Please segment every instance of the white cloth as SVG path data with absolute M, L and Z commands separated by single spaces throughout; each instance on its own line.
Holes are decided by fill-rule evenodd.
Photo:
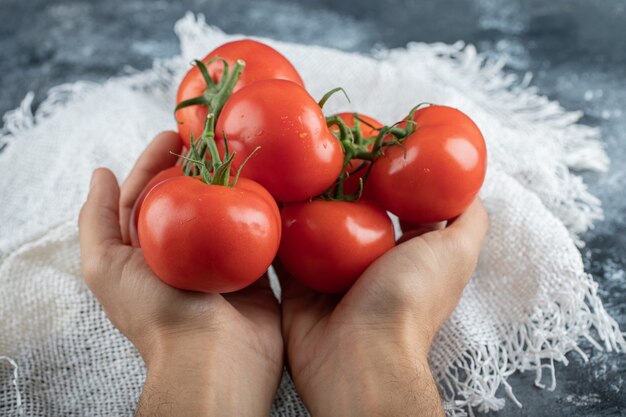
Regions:
M 377 53 L 375 58 L 330 49 L 264 40 L 287 56 L 299 70 L 311 94 L 317 98 L 333 87 L 342 86 L 350 94 L 352 105 L 338 95 L 327 105 L 326 114 L 339 110 L 361 111 L 388 124 L 398 120 L 418 102 L 434 102 L 458 107 L 471 116 L 481 128 L 488 143 L 489 171 L 481 194 L 491 215 L 491 229 L 477 270 L 458 307 L 437 337 L 431 353 L 432 368 L 444 391 L 449 413 L 459 415 L 478 410 L 498 410 L 505 402 L 495 394 L 500 385 L 516 401 L 505 379 L 516 370 L 536 371 L 540 386 L 542 369 L 554 370 L 554 361 L 566 361 L 565 353 L 576 349 L 580 337 L 591 338 L 593 327 L 598 349 L 625 349 L 626 344 L 615 322 L 605 312 L 591 277 L 585 273 L 575 240 L 602 215 L 598 200 L 588 193 L 580 177 L 570 172 L 570 168 L 601 170 L 609 163 L 593 129 L 576 123 L 581 114 L 568 112 L 540 95 L 524 81 L 502 72 L 500 64 L 485 61 L 472 46 L 412 43 L 405 48 Z M 28 95 L 20 108 L 7 114 L 0 142 L 8 145 L 0 155 L 0 357 L 0 414 L 38 416 L 131 416 L 146 372 L 141 360 L 131 344 L 114 329 L 81 279 L 76 218 L 86 194 L 91 170 L 104 164 L 123 179 L 144 147 L 158 131 L 175 128 L 172 112 L 176 87 L 193 58 L 200 58 L 217 46 L 235 38 L 205 24 L 203 18 L 187 15 L 176 24 L 183 55 L 156 63 L 152 69 L 98 84 L 78 83 L 54 88 L 34 115 L 29 111 L 33 96 Z M 273 416 L 305 416 L 306 412 L 286 377 L 274 405 Z M 554 387 L 554 374 L 547 384 Z

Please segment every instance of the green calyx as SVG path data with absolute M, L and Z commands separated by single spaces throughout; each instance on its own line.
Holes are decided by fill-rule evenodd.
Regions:
M 245 62 L 240 59 L 236 61 L 232 71 L 229 71 L 229 64 L 222 58 L 216 57 L 204 63 L 200 61 L 196 60 L 194 62 L 200 71 L 206 83 L 206 88 L 203 95 L 180 102 L 175 109 L 175 114 L 180 109 L 194 105 L 200 105 L 207 106 L 209 110 L 209 114 L 205 123 L 202 136 L 194 155 L 193 145 L 187 154 L 183 166 L 183 172 L 187 175 L 195 175 L 194 170 L 195 166 L 190 160 L 199 155 L 201 158 L 208 150 L 214 164 L 221 163 L 215 143 L 215 124 L 226 102 L 232 94 L 234 88 L 241 76 L 245 67 Z M 207 65 L 218 61 L 223 63 L 223 75 L 220 81 L 216 84 L 208 72 Z M 189 139 L 193 143 L 194 137 Z
M 339 178 L 321 197 L 328 200 L 343 201 L 355 201 L 359 199 L 361 195 L 363 187 L 363 182 L 361 181 L 357 191 L 351 194 L 344 194 L 344 181 L 351 175 L 348 171 L 348 167 L 353 159 L 363 159 L 367 160 L 370 158 L 367 139 L 363 137 L 358 122 L 351 128 L 338 116 L 326 117 L 326 122 L 328 127 L 336 126 L 338 130 L 333 132 L 339 141 L 344 152 L 344 159 Z M 366 163 L 362 163 L 352 174 L 352 175 L 365 167 Z M 355 123 L 357 120 L 355 112 Z
M 413 120 L 415 112 L 425 103 L 420 103 L 410 111 L 404 127 L 399 126 L 402 122 L 389 126 L 377 128 L 361 118 L 358 113 L 353 113 L 354 125 L 350 127 L 338 116 L 332 116 L 325 118 L 328 128 L 334 126 L 338 128 L 332 132 L 340 142 L 344 152 L 344 161 L 340 175 L 336 182 L 320 197 L 327 200 L 348 201 L 356 201 L 360 199 L 364 185 L 369 175 L 374 162 L 383 154 L 386 147 L 393 146 L 402 146 L 408 136 L 415 132 L 417 125 Z M 344 194 L 344 182 L 350 175 L 354 175 L 365 169 L 365 174 L 360 178 L 358 190 L 350 194 Z M 377 132 L 376 136 L 364 137 L 361 128 L 361 123 L 366 125 Z M 330 97 L 338 91 L 346 92 L 339 88 L 335 88 L 324 95 L 319 103 L 322 107 Z M 354 159 L 363 161 L 350 174 L 347 169 Z
M 224 134 L 225 153 L 222 161 L 215 142 L 213 130 L 210 125 L 214 125 L 215 117 L 213 113 L 209 113 L 205 122 L 205 127 L 202 135 L 198 143 L 191 137 L 191 148 L 187 156 L 180 156 L 184 161 L 184 174 L 190 176 L 199 176 L 202 181 L 209 185 L 216 185 L 234 187 L 239 179 L 242 169 L 248 161 L 261 147 L 256 147 L 246 158 L 239 167 L 232 181 L 230 181 L 232 165 L 237 152 L 230 153 L 228 146 L 228 140 Z
M 234 187 L 238 180 L 242 169 L 251 156 L 261 148 L 257 147 L 242 163 L 231 182 L 231 169 L 236 153 L 229 153 L 227 137 L 224 135 L 225 152 L 223 161 L 219 154 L 215 139 L 215 124 L 226 102 L 230 97 L 234 88 L 242 74 L 246 63 L 240 59 L 236 61 L 233 69 L 229 73 L 229 65 L 223 58 L 216 57 L 204 63 L 198 60 L 194 61 L 207 85 L 203 95 L 180 102 L 175 108 L 175 112 L 182 108 L 194 105 L 203 105 L 208 107 L 209 112 L 205 121 L 202 134 L 197 140 L 192 135 L 190 139 L 191 145 L 187 155 L 179 155 L 183 160 L 183 173 L 188 176 L 199 176 L 201 180 L 207 184 Z M 208 73 L 207 65 L 217 61 L 222 62 L 224 67 L 223 76 L 219 82 L 215 83 Z
M 337 126 L 337 130 L 332 132 L 341 144 L 344 154 L 344 161 L 340 175 L 336 182 L 322 195 L 323 199 L 341 201 L 358 201 L 362 194 L 364 185 L 369 175 L 373 163 L 382 153 L 385 146 L 401 144 L 401 140 L 405 139 L 409 134 L 406 129 L 402 129 L 396 126 L 385 126 L 377 128 L 361 118 L 358 113 L 353 113 L 354 124 L 351 128 L 338 116 L 331 116 L 326 118 L 327 127 Z M 344 194 L 344 182 L 350 176 L 358 173 L 366 169 L 365 174 L 360 178 L 359 185 L 356 191 L 350 194 Z M 362 123 L 377 131 L 377 136 L 364 137 L 361 128 Z M 348 168 L 354 159 L 363 161 L 350 173 Z
M 215 57 L 204 63 L 198 60 L 193 61 L 200 71 L 206 84 L 206 88 L 202 95 L 185 100 L 179 103 L 175 108 L 175 113 L 179 110 L 186 107 L 194 105 L 201 105 L 208 106 L 214 114 L 218 117 L 222 107 L 231 94 L 235 86 L 242 74 L 245 67 L 245 62 L 239 58 L 235 63 L 233 70 L 229 72 L 229 65 L 227 61 L 220 57 Z M 220 81 L 217 83 L 212 79 L 208 72 L 207 66 L 215 62 L 222 62 L 223 66 L 223 75 Z

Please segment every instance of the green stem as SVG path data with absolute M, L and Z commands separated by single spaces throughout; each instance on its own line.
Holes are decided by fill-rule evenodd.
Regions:
M 375 159 L 375 155 L 373 152 L 365 151 L 359 151 L 354 154 L 354 159 L 358 159 L 370 161 L 374 161 Z
M 345 153 L 347 154 L 348 150 L 354 148 L 354 137 L 352 131 L 342 119 L 338 116 L 332 116 L 326 118 L 326 122 L 328 127 L 335 126 L 339 129 L 339 134 L 337 138 L 340 142 L 343 148 Z
M 347 168 L 349 164 L 352 159 L 352 152 L 348 151 L 345 156 L 344 161 L 340 175 L 338 181 L 335 195 L 335 199 L 340 200 L 344 198 L 343 188 L 344 184 L 344 181 L 346 177 Z
M 231 96 L 235 86 L 239 80 L 245 68 L 245 62 L 239 58 L 235 63 L 235 65 L 231 73 L 227 77 L 220 89 L 213 97 L 209 105 L 215 116 L 215 120 L 218 119 L 223 107 L 230 96 Z
M 397 127 L 391 127 L 385 132 L 392 135 L 399 139 L 404 139 L 409 133 L 407 129 L 405 129 Z
M 200 71 L 207 86 L 212 86 L 215 84 L 208 72 L 206 65 L 202 62 L 198 60 L 194 60 L 193 62 L 194 62 Z
M 220 59 L 224 64 L 224 73 L 220 82 L 216 85 L 207 81 L 208 73 L 203 63 L 196 61 L 208 86 L 202 96 L 190 99 L 178 104 L 177 109 L 190 105 L 207 105 L 209 109 L 201 137 L 195 143 L 191 137 L 191 147 L 187 155 L 184 159 L 183 170 L 186 175 L 190 175 L 194 167 L 201 176 L 202 180 L 208 184 L 229 186 L 230 169 L 235 155 L 226 153 L 222 161 L 215 140 L 215 127 L 216 121 L 226 102 L 232 93 L 245 68 L 245 62 L 239 58 L 235 63 L 233 70 L 229 73 L 227 62 L 221 58 L 215 58 L 209 62 Z M 205 157 L 207 151 L 211 159 L 210 164 Z
M 363 137 L 360 124 L 362 123 L 358 117 L 358 113 L 353 113 L 353 117 L 354 123 L 353 127 L 351 129 L 354 139 L 354 142 L 358 145 L 362 145 L 363 143 Z
M 222 161 L 218 151 L 217 146 L 215 140 L 215 135 L 214 131 L 215 125 L 215 116 L 213 113 L 209 113 L 207 116 L 202 136 L 202 141 L 209 153 L 211 157 L 211 164 L 214 169 L 218 168 L 222 165 Z
M 341 87 L 336 87 L 329 91 L 319 100 L 318 105 L 322 108 L 328 100 L 331 97 L 336 93 L 340 91 L 344 94 L 349 103 L 351 102 L 351 101 L 348 95 L 345 90 Z
M 238 180 L 240 176 L 241 172 L 243 168 L 251 157 L 259 150 L 262 148 L 258 145 L 245 159 L 239 167 L 234 178 L 232 183 L 230 186 L 234 187 Z
M 386 135 L 389 128 L 382 128 L 379 132 L 372 148 L 372 154 L 376 155 L 380 150 L 382 146 L 385 135 Z
M 184 175 L 189 176 L 193 176 L 200 173 L 200 168 L 198 168 L 194 161 L 198 161 L 202 160 L 204 155 L 206 151 L 206 146 L 202 140 L 196 141 L 192 132 L 190 140 L 190 147 L 185 158 L 183 158 L 183 171 Z M 192 172 L 195 167 L 196 171 L 192 173 Z
M 187 107 L 193 105 L 206 105 L 206 98 L 203 96 L 199 96 L 187 100 L 181 101 L 175 108 L 175 112 L 176 112 L 182 108 Z

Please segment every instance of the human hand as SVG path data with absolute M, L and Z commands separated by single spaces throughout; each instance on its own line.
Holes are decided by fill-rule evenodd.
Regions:
M 172 415 L 253 416 L 268 415 L 283 369 L 283 345 L 280 328 L 280 310 L 266 276 L 244 290 L 225 295 L 188 292 L 170 287 L 157 278 L 145 263 L 141 249 L 133 249 L 129 244 L 128 227 L 132 205 L 147 182 L 160 171 L 174 164 L 176 160 L 169 152 L 181 152 L 181 141 L 175 132 L 164 132 L 156 137 L 139 159 L 120 191 L 114 175 L 107 169 L 94 170 L 88 198 L 81 211 L 79 222 L 82 266 L 86 283 L 98 299 L 110 320 L 138 349 L 148 368 L 148 373 L 136 415 Z
M 291 374 L 297 389 L 313 417 L 336 416 L 443 416 L 441 400 L 428 366 L 427 357 L 433 337 L 455 308 L 475 268 L 488 226 L 487 213 L 478 198 L 468 209 L 445 229 L 426 232 L 407 232 L 410 239 L 400 244 L 373 263 L 343 297 L 318 294 L 305 287 L 287 274 L 280 264 L 276 265 L 282 288 L 283 332 Z

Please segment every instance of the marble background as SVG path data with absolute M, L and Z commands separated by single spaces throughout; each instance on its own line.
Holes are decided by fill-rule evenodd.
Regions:
M 0 115 L 17 106 L 28 91 L 36 92 L 35 107 L 49 88 L 61 83 L 83 80 L 100 81 L 123 72 L 129 67 L 144 69 L 150 66 L 154 58 L 171 56 L 180 52 L 172 26 L 187 10 L 204 13 L 208 22 L 228 32 L 265 36 L 288 41 L 328 46 L 365 53 L 380 47 L 400 47 L 411 41 L 450 43 L 459 40 L 475 44 L 480 52 L 505 61 L 509 71 L 520 74 L 532 72 L 534 85 L 551 98 L 559 101 L 568 109 L 585 111 L 584 123 L 600 127 L 613 165 L 607 174 L 584 174 L 590 188 L 603 202 L 606 219 L 583 237 L 587 245 L 582 251 L 586 266 L 600 284 L 599 292 L 609 313 L 626 329 L 626 79 L 626 0 L 466 0 L 462 1 L 352 0 L 342 2 L 327 0 L 292 2 L 284 0 L 264 0 L 246 3 L 240 0 L 187 0 L 174 3 L 161 0 L 62 1 L 58 0 L 0 0 Z M 591 361 L 585 365 L 577 354 L 571 354 L 569 367 L 557 366 L 558 385 L 554 393 L 533 387 L 534 374 L 513 375 L 509 380 L 525 408 L 519 409 L 509 401 L 506 408 L 492 416 L 626 416 L 626 356 L 591 350 L 589 345 L 583 345 Z

